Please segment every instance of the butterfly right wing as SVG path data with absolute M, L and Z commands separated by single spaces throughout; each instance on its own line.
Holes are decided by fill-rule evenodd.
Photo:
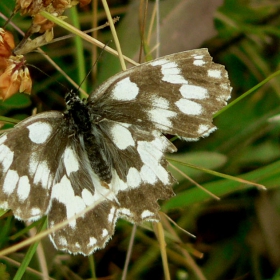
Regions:
M 231 89 L 227 72 L 224 66 L 213 62 L 211 57 L 207 49 L 197 49 L 173 54 L 150 61 L 131 68 L 110 78 L 106 81 L 94 92 L 89 96 L 89 104 L 99 108 L 103 117 L 109 120 L 137 125 L 148 131 L 158 130 L 166 134 L 177 135 L 187 140 L 194 141 L 207 136 L 217 128 L 212 124 L 214 114 L 227 104 L 226 102 L 230 97 Z
M 10 132 L 3 134 L 0 138 L 0 208 L 7 209 L 12 209 L 16 218 L 23 220 L 35 221 L 44 215 L 49 210 L 51 189 L 56 178 L 55 177 L 59 162 L 56 160 L 60 158 L 67 143 L 67 135 L 65 139 L 64 131 L 61 127 L 61 123 L 63 119 L 63 114 L 55 111 L 43 113 L 28 118 L 17 125 Z

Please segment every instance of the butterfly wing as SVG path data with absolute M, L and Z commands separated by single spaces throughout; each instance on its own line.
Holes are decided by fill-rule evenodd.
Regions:
M 113 177 L 109 186 L 116 195 L 117 200 L 119 204 L 119 214 L 127 218 L 133 222 L 141 222 L 145 220 L 158 220 L 158 206 L 157 201 L 160 199 L 167 199 L 173 196 L 172 185 L 175 181 L 171 175 L 167 170 L 167 162 L 164 157 L 165 152 L 173 152 L 177 150 L 172 143 L 164 136 L 159 132 L 155 130 L 151 132 L 144 130 L 139 126 L 105 120 L 100 123 L 100 128 L 103 133 L 103 138 L 106 146 L 109 153 L 114 155 L 112 161 L 113 170 L 112 171 Z
M 66 220 L 70 223 L 61 229 L 54 231 L 50 236 L 51 240 L 57 249 L 64 250 L 73 253 L 81 253 L 85 255 L 89 254 L 98 248 L 103 248 L 110 237 L 113 235 L 115 226 L 117 208 L 115 206 L 114 196 L 108 188 L 103 186 L 101 181 L 91 168 L 88 157 L 84 149 L 83 139 L 74 136 L 69 137 L 67 145 L 60 159 L 59 167 L 59 178 L 53 186 L 51 196 L 51 207 L 48 216 L 48 223 L 50 228 Z M 81 215 L 80 214 L 90 205 L 93 209 Z M 107 220 L 110 215 L 111 219 Z
M 55 176 L 58 165 L 57 159 L 60 158 L 65 145 L 65 136 L 60 128 L 62 118 L 62 114 L 58 112 L 47 112 L 28 118 L 14 127 L 14 129 L 8 133 L 4 134 L 0 137 L 0 184 L 1 188 L 0 195 L 0 208 L 7 209 L 12 209 L 16 217 L 21 220 L 36 220 L 43 216 L 48 210 L 50 203 L 50 197 L 51 189 L 55 180 Z
M 157 220 L 159 207 L 157 203 L 158 199 L 167 199 L 173 195 L 171 187 L 174 182 L 173 178 L 167 170 L 167 164 L 163 153 L 176 151 L 175 147 L 160 133 L 163 132 L 181 136 L 187 139 L 195 140 L 199 137 L 207 135 L 216 128 L 212 124 L 212 115 L 225 105 L 231 90 L 224 66 L 212 63 L 212 60 L 206 49 L 202 49 L 169 56 L 139 66 L 117 75 L 109 80 L 90 96 L 88 104 L 93 114 L 99 115 L 101 119 L 96 126 L 93 134 L 98 140 L 101 156 L 106 159 L 111 167 L 112 181 L 105 187 L 98 181 L 92 184 L 100 190 L 99 204 L 90 211 L 65 228 L 53 234 L 53 240 L 58 248 L 74 252 L 81 252 L 87 255 L 98 248 L 102 248 L 113 233 L 117 218 L 121 216 L 133 222 L 141 222 L 145 220 Z M 55 219 L 57 213 L 56 204 L 63 195 L 59 194 L 54 201 L 50 214 L 51 227 L 60 221 Z M 70 203 L 65 209 L 64 217 L 70 218 L 67 212 L 74 203 Z M 70 185 L 73 179 L 67 178 L 64 183 Z M 83 206 L 79 210 L 84 209 L 87 205 L 84 200 Z M 77 196 L 79 200 L 84 195 L 80 194 Z M 93 199 L 88 205 L 95 203 Z M 93 197 L 92 193 L 86 197 Z M 79 235 L 82 230 L 84 235 Z M 84 154 L 80 153 L 79 158 Z
M 111 164 L 112 180 L 108 183 L 104 182 L 96 175 L 91 167 L 87 154 L 83 148 L 83 140 L 73 137 L 69 141 L 59 163 L 59 173 L 63 174 L 52 189 L 50 211 L 48 216 L 49 220 L 49 226 L 53 227 L 62 221 L 69 220 L 69 225 L 52 233 L 51 238 L 56 248 L 74 253 L 80 253 L 87 255 L 104 246 L 114 233 L 116 220 L 121 216 L 126 218 L 133 222 L 141 222 L 147 220 L 158 220 L 158 199 L 166 199 L 173 195 L 171 187 L 174 180 L 166 169 L 167 164 L 163 156 L 166 151 L 172 152 L 176 149 L 165 137 L 155 133 L 151 134 L 136 127 L 109 121 L 103 121 L 99 126 L 99 132 L 94 133 L 95 137 L 101 137 L 103 144 L 99 149 L 107 152 L 102 155 Z M 88 207 L 94 208 L 76 218 L 72 216 L 82 213 Z
M 213 114 L 226 105 L 226 102 L 230 97 L 231 88 L 229 82 L 227 72 L 223 66 L 212 62 L 212 58 L 209 54 L 207 49 L 198 49 L 170 55 L 140 65 L 132 68 L 109 79 L 96 90 L 89 98 L 89 104 L 98 107 L 104 117 L 111 120 L 138 125 L 149 131 L 158 130 L 168 134 L 177 135 L 188 140 L 198 140 L 198 138 L 206 136 L 217 128 L 212 124 Z

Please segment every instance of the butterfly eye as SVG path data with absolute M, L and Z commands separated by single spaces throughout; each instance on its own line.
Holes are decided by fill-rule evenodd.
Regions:
M 68 107 L 73 101 L 77 99 L 77 95 L 76 92 L 75 92 L 72 90 L 70 90 L 65 96 L 65 102 Z

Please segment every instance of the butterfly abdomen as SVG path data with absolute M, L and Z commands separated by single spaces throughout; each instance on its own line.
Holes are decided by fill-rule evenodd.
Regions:
M 105 183 L 110 183 L 112 178 L 111 166 L 108 160 L 104 155 L 104 154 L 100 148 L 100 145 L 97 144 L 97 140 L 93 134 L 86 134 L 85 133 L 84 138 L 85 147 L 90 164 L 94 172 L 98 175 L 101 180 L 107 182 Z
M 110 183 L 112 176 L 110 163 L 102 151 L 100 145 L 100 141 L 98 134 L 94 134 L 93 126 L 98 125 L 99 120 L 99 116 L 91 112 L 92 109 L 86 104 L 77 96 L 67 101 L 68 109 L 65 113 L 65 118 L 69 121 L 69 125 L 71 132 L 70 134 L 77 136 L 82 136 L 84 141 L 84 147 L 92 169 L 96 175 L 98 175 L 101 180 L 107 183 Z

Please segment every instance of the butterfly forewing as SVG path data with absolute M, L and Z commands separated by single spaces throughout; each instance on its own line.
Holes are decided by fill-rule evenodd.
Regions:
M 215 130 L 215 126 L 211 123 L 213 114 L 226 105 L 226 101 L 229 99 L 231 90 L 226 70 L 223 66 L 212 62 L 212 58 L 206 49 L 199 49 L 171 55 L 134 67 L 125 72 L 120 75 L 116 75 L 103 84 L 95 93 L 90 96 L 89 102 L 100 108 L 106 118 L 118 121 L 123 121 L 140 126 L 149 130 L 155 129 L 170 134 L 180 136 L 189 140 L 196 140 L 202 136 L 206 136 L 211 132 Z
M 56 248 L 74 253 L 81 253 L 87 255 L 104 246 L 113 234 L 117 217 L 123 217 L 134 223 L 150 220 L 158 220 L 158 199 L 167 199 L 173 196 L 172 185 L 175 181 L 168 171 L 164 153 L 177 151 L 175 147 L 162 133 L 177 135 L 185 139 L 196 140 L 202 136 L 206 136 L 215 129 L 212 120 L 212 115 L 224 106 L 230 95 L 231 90 L 226 72 L 223 66 L 213 63 L 207 49 L 201 49 L 171 55 L 134 67 L 111 78 L 90 95 L 87 103 L 83 103 L 72 91 L 66 96 L 67 111 L 63 113 L 55 112 L 48 112 L 29 118 L 18 125 L 10 132 L 0 137 L 1 188 L 0 195 L 0 207 L 13 210 L 18 219 L 27 220 L 35 220 L 47 213 L 51 228 L 68 219 L 68 225 L 52 233 L 50 237 Z

